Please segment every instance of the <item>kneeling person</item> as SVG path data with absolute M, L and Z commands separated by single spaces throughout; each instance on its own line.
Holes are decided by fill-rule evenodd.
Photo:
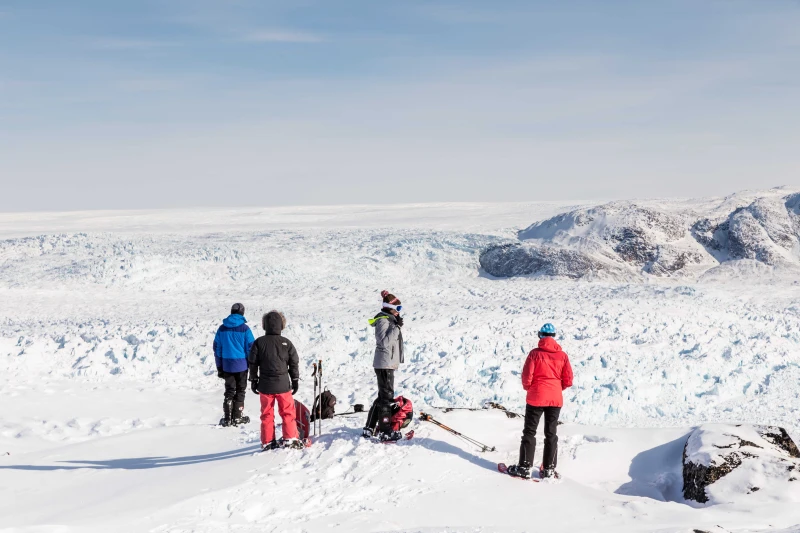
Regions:
M 265 333 L 254 342 L 248 357 L 252 392 L 260 395 L 261 409 L 261 444 L 264 449 L 277 447 L 278 443 L 275 438 L 274 417 L 274 405 L 276 401 L 282 420 L 282 446 L 304 447 L 298 439 L 293 395 L 297 392 L 299 385 L 299 360 L 297 352 L 291 341 L 280 335 L 286 324 L 285 316 L 277 311 L 271 311 L 263 316 L 262 323 Z

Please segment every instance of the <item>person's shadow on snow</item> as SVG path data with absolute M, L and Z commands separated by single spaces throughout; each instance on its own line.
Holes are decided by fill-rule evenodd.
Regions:
M 465 450 L 445 442 L 429 438 L 420 438 L 414 437 L 413 441 L 417 442 L 423 447 L 432 451 L 455 455 L 475 465 L 497 473 L 497 463 L 471 453 Z
M 211 462 L 223 460 L 250 455 L 259 450 L 260 446 L 256 445 L 229 451 L 210 454 L 178 457 L 149 457 L 96 460 L 80 460 L 62 461 L 52 465 L 0 465 L 0 470 L 50 471 L 59 470 L 95 469 L 103 470 L 110 469 L 135 470 L 170 467 Z
M 443 441 L 424 437 L 419 437 L 415 436 L 409 442 L 402 441 L 398 444 L 388 443 L 370 443 L 379 446 L 418 446 L 434 452 L 455 455 L 477 466 L 482 467 L 497 473 L 497 463 L 475 455 L 463 449 Z M 348 440 L 357 445 L 362 442 L 366 443 L 370 441 L 363 438 L 361 428 L 339 427 L 315 439 L 314 446 L 322 445 L 327 449 L 336 441 L 341 439 Z

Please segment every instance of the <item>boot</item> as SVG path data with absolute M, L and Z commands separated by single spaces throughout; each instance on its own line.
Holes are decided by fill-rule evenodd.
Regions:
M 539 473 L 541 479 L 553 478 L 554 479 L 560 479 L 560 474 L 557 473 L 554 466 L 550 466 L 546 467 L 542 466 L 541 465 Z
M 220 420 L 219 425 L 223 427 L 228 427 L 231 423 L 231 406 L 232 402 L 226 399 L 223 403 L 223 409 L 224 417 Z
M 399 431 L 389 431 L 387 432 L 379 432 L 378 437 L 382 442 L 389 442 L 398 441 L 403 438 L 403 434 Z
M 281 447 L 287 448 L 298 449 L 302 449 L 305 447 L 302 441 L 296 438 L 289 439 L 281 438 Z
M 231 425 L 237 426 L 243 424 L 249 423 L 250 420 L 248 416 L 243 415 L 244 402 L 233 402 L 233 408 L 231 418 Z
M 368 428 L 364 428 L 362 433 L 362 437 L 368 439 L 373 437 L 373 433 L 372 429 Z
M 507 472 L 511 476 L 523 478 L 527 479 L 530 478 L 530 465 L 521 464 L 523 465 L 512 465 L 508 467 Z
M 267 451 L 276 449 L 280 447 L 280 446 L 277 440 L 273 439 L 272 441 L 264 445 L 262 445 L 262 450 L 260 451 Z

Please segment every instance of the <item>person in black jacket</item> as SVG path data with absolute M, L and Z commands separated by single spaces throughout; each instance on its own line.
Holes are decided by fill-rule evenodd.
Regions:
M 248 357 L 251 386 L 253 392 L 260 395 L 261 409 L 261 443 L 265 450 L 279 446 L 275 438 L 274 417 L 274 402 L 278 402 L 278 409 L 282 419 L 282 446 L 303 447 L 298 438 L 294 401 L 292 395 L 296 393 L 299 387 L 299 358 L 296 350 L 291 341 L 280 335 L 286 324 L 286 320 L 283 314 L 273 310 L 263 316 L 262 323 L 266 334 L 254 341 Z

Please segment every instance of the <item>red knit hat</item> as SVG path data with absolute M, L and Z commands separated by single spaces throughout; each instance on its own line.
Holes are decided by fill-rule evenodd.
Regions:
M 396 297 L 392 294 L 386 290 L 381 291 L 382 303 L 387 303 L 391 305 L 400 305 L 401 301 Z

